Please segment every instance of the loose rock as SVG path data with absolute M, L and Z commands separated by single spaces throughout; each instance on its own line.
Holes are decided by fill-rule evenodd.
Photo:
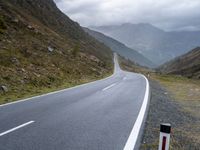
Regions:
M 0 85 L 0 91 L 4 92 L 4 93 L 8 92 L 8 88 L 6 86 L 2 85 L 1 87 Z
M 17 58 L 13 57 L 12 59 L 11 57 L 11 62 L 15 64 L 20 64 L 19 60 Z
M 53 48 L 49 46 L 48 49 L 49 52 L 53 52 L 55 50 Z

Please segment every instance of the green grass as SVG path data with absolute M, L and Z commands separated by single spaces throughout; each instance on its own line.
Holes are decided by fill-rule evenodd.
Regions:
M 4 104 L 10 102 L 16 101 L 18 100 L 27 98 L 39 95 L 44 94 L 51 92 L 60 90 L 72 87 L 86 83 L 98 80 L 104 78 L 105 78 L 111 75 L 112 74 L 105 74 L 105 75 L 98 78 L 99 77 L 93 77 L 91 76 L 84 79 L 78 80 L 71 80 L 61 81 L 63 82 L 59 85 L 54 85 L 47 87 L 38 87 L 31 85 L 26 85 L 22 87 L 17 86 L 15 89 L 11 89 L 13 90 L 6 93 L 1 93 L 0 96 L 0 104 Z

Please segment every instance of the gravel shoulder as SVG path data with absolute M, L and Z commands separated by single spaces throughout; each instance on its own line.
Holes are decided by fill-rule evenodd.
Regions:
M 140 149 L 143 150 L 157 150 L 158 148 L 159 136 L 159 129 L 160 123 L 170 123 L 172 126 L 172 131 L 170 145 L 170 149 L 179 150 L 199 150 L 200 144 L 199 136 L 200 134 L 200 118 L 193 115 L 192 114 L 185 111 L 182 104 L 172 98 L 171 94 L 161 85 L 156 81 L 151 79 L 150 83 L 152 95 L 150 102 L 149 110 L 146 122 L 145 123 L 145 128 L 142 139 L 142 143 Z

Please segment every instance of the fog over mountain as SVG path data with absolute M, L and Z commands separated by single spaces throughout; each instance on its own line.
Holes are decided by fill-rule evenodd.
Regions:
M 83 26 L 91 26 L 114 25 L 118 25 L 129 22 L 134 24 L 139 23 L 149 23 L 154 25 L 160 28 L 169 31 L 176 30 L 190 30 L 188 31 L 200 30 L 200 10 L 199 12 L 200 4 L 200 0 L 54 0 L 59 8 L 72 19 L 78 22 Z
M 91 30 L 87 28 L 84 28 L 84 30 L 92 36 L 99 41 L 103 43 L 107 46 L 112 49 L 113 52 L 115 52 L 124 57 L 127 59 L 128 59 L 135 63 L 141 65 L 139 66 L 144 66 L 152 68 L 156 66 L 149 60 L 141 54 L 135 50 L 132 49 L 128 47 L 116 40 L 111 38 L 112 37 L 105 36 L 104 34 Z
M 182 54 L 187 52 L 192 49 L 198 46 L 200 46 L 200 32 L 198 31 L 181 31 L 167 32 L 156 27 L 150 24 L 135 24 L 125 23 L 127 24 L 108 26 L 90 27 L 90 28 L 103 33 L 115 39 L 136 50 L 142 54 L 156 64 L 159 65 Z
M 71 18 L 76 21 L 82 26 L 89 27 L 93 26 L 95 30 L 107 35 L 125 44 L 129 47 L 136 50 L 152 61 L 156 64 L 159 65 L 200 45 L 200 10 L 199 12 L 200 4 L 200 0 L 161 0 L 157 1 L 149 0 L 54 0 L 61 11 L 68 15 Z

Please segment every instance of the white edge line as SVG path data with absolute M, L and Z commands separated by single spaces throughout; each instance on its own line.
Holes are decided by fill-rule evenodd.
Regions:
M 111 88 L 117 84 L 115 83 L 111 84 L 110 86 L 108 86 L 101 91 L 103 91 L 107 90 Z
M 140 129 L 142 125 L 145 114 L 147 108 L 149 97 L 149 82 L 147 78 L 143 75 L 140 75 L 145 78 L 146 82 L 146 89 L 144 98 L 143 103 L 142 105 L 136 121 L 129 136 L 129 137 L 123 150 L 133 150 L 135 147 L 137 140 L 137 139 L 139 135 Z
M 54 94 L 70 90 L 84 86 L 94 83 L 99 81 L 103 81 L 113 77 L 115 74 L 114 72 L 112 75 L 103 79 L 98 80 L 91 82 L 79 85 L 73 87 L 60 90 L 44 94 L 28 98 L 20 100 L 19 100 L 12 102 L 4 104 L 1 104 L 0 107 L 6 106 L 9 105 L 18 103 L 30 100 L 37 98 L 38 98 Z
M 14 131 L 18 129 L 26 126 L 30 124 L 36 122 L 34 121 L 30 121 L 28 122 L 23 124 L 11 129 L 6 131 L 2 133 L 0 133 L 0 137 Z
M 98 80 L 83 84 L 79 85 L 73 87 L 60 90 L 52 92 L 51 92 L 44 94 L 36 96 L 35 96 L 28 98 L 20 100 L 19 100 L 12 102 L 4 104 L 1 104 L 0 107 L 6 106 L 9 105 L 18 103 L 30 100 L 37 98 L 46 96 L 62 92 L 74 89 L 80 87 L 87 85 L 92 84 L 99 81 L 103 81 L 113 77 L 116 73 L 115 62 L 116 64 L 115 58 L 117 57 L 115 52 L 114 55 L 114 59 L 113 57 L 114 63 L 114 70 L 112 75 L 103 79 Z

